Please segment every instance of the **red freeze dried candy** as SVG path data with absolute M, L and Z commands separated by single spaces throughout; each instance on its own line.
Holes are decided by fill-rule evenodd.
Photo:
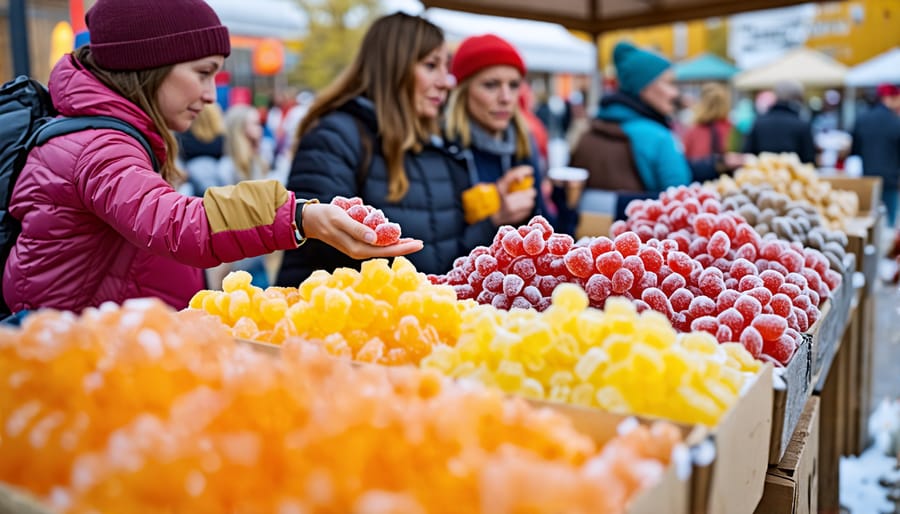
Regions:
M 594 262 L 593 257 L 590 251 L 587 247 L 577 247 L 572 249 L 565 255 L 564 260 L 566 269 L 574 276 L 584 278 L 590 277 L 594 272 Z
M 707 253 L 715 258 L 724 257 L 730 249 L 730 240 L 729 235 L 720 230 L 714 233 L 710 238 L 707 247 Z
M 584 287 L 589 299 L 593 302 L 604 302 L 612 293 L 612 281 L 607 277 L 600 274 L 594 274 L 589 278 Z
M 758 359 L 763 350 L 764 342 L 762 337 L 758 330 L 751 326 L 744 329 L 739 338 L 739 341 L 744 347 L 753 357 Z
M 655 272 L 654 273 L 659 271 L 663 264 L 663 258 L 660 252 L 655 248 L 644 246 L 639 250 L 638 255 L 643 262 L 645 271 Z
M 765 341 L 774 341 L 783 335 L 787 327 L 787 321 L 782 317 L 772 314 L 762 314 L 751 322 L 751 325 L 759 331 Z
M 624 257 L 632 255 L 636 255 L 641 246 L 641 241 L 637 234 L 633 232 L 624 232 L 615 238 L 614 245 L 617 251 Z
M 545 247 L 545 241 L 541 230 L 537 229 L 529 232 L 530 233 L 523 238 L 523 248 L 526 254 L 533 256 L 542 253 Z

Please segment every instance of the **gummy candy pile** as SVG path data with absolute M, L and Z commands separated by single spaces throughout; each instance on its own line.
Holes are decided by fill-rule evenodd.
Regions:
M 639 425 L 599 447 L 560 415 L 480 387 L 459 387 L 433 372 L 410 368 L 358 367 L 333 359 L 311 345 L 287 344 L 281 359 L 274 359 L 235 344 L 217 321 L 197 311 L 174 312 L 158 301 L 139 300 L 121 306 L 86 310 L 81 317 L 50 311 L 33 314 L 20 330 L 0 329 L 0 370 L 7 379 L 0 381 L 0 454 L 0 480 L 29 490 L 57 511 L 70 513 L 109 512 L 446 512 L 448 504 L 461 512 L 623 512 L 634 494 L 657 482 L 680 440 L 680 432 L 670 424 Z
M 531 310 L 499 311 L 490 306 L 481 306 L 464 312 L 461 338 L 455 348 L 440 346 L 421 362 L 423 367 L 438 369 L 448 376 L 467 378 L 527 397 L 598 407 L 614 412 L 655 416 L 687 423 L 701 423 L 713 426 L 738 398 L 745 383 L 762 365 L 738 343 L 719 344 L 711 335 L 702 332 L 677 334 L 665 317 L 651 310 L 638 314 L 633 303 L 621 298 L 609 298 L 603 311 L 588 308 L 588 299 L 582 288 L 564 283 L 553 292 L 551 307 L 541 313 Z
M 796 154 L 785 154 L 763 153 L 748 162 L 734 174 L 734 178 L 723 176 L 711 184 L 721 195 L 736 190 L 747 184 L 771 186 L 778 192 L 786 195 L 792 199 L 812 205 L 821 215 L 826 225 L 830 228 L 839 230 L 845 227 L 846 222 L 859 214 L 859 196 L 853 192 L 833 188 L 831 183 L 821 178 L 812 164 L 802 164 Z
M 725 211 L 737 211 L 765 239 L 775 238 L 787 241 L 796 241 L 806 247 L 818 250 L 828 259 L 831 269 L 841 272 L 845 269 L 844 261 L 848 239 L 844 232 L 829 229 L 819 212 L 809 203 L 790 199 L 787 195 L 776 192 L 770 184 L 757 185 L 745 184 L 738 190 L 730 191 L 723 196 L 722 206 Z
M 453 285 L 459 299 L 474 299 L 481 304 L 490 304 L 499 309 L 507 310 L 511 308 L 544 310 L 549 307 L 552 291 L 561 283 L 568 281 L 570 274 L 563 259 L 573 244 L 572 238 L 564 234 L 555 234 L 547 220 L 537 215 L 526 224 L 517 228 L 508 225 L 500 227 L 490 247 L 478 246 L 467 256 L 457 258 L 451 270 L 446 275 L 428 275 L 433 283 Z
M 437 344 L 453 345 L 458 338 L 462 311 L 468 307 L 468 303 L 458 302 L 452 287 L 434 285 L 405 258 L 397 256 L 390 267 L 385 259 L 375 259 L 363 262 L 360 271 L 344 268 L 336 269 L 332 275 L 320 270 L 315 272 L 297 288 L 268 287 L 265 291 L 250 284 L 251 276 L 244 272 L 231 272 L 223 282 L 223 291 L 200 291 L 191 299 L 190 308 L 203 310 L 218 317 L 231 328 L 235 337 L 267 342 L 280 343 L 292 336 L 303 336 L 309 339 L 320 339 L 332 354 L 349 357 L 362 361 L 394 365 L 401 364 L 416 364 Z
M 808 330 L 820 316 L 819 305 L 841 283 L 841 275 L 830 268 L 828 259 L 819 251 L 776 239 L 763 240 L 744 219 L 734 212 L 721 213 L 722 206 L 714 192 L 696 186 L 672 188 L 661 194 L 659 200 L 633 201 L 627 209 L 628 220 L 615 222 L 610 230 L 617 238 L 633 233 L 653 244 L 655 235 L 665 232 L 670 235 L 659 246 L 671 248 L 665 256 L 670 272 L 656 288 L 642 292 L 642 300 L 655 309 L 675 313 L 673 324 L 681 330 L 703 330 L 712 333 L 721 341 L 739 341 L 756 357 L 767 356 L 782 364 L 787 364 L 799 341 L 799 334 Z
M 330 203 L 338 206 L 345 210 L 349 216 L 360 223 L 364 224 L 375 231 L 377 238 L 374 244 L 378 246 L 388 246 L 398 242 L 401 235 L 401 229 L 400 224 L 389 222 L 386 218 L 383 212 L 380 210 L 364 204 L 362 199 L 358 197 L 346 198 L 342 196 L 335 196 Z

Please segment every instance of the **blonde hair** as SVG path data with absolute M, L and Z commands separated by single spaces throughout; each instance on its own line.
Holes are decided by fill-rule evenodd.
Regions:
M 415 65 L 444 43 L 443 31 L 423 18 L 399 12 L 377 19 L 365 34 L 355 59 L 335 80 L 321 92 L 300 124 L 297 142 L 315 126 L 319 119 L 359 96 L 364 96 L 374 103 L 382 149 L 388 173 L 388 187 L 387 202 L 399 202 L 409 190 L 409 182 L 403 164 L 404 154 L 409 151 L 420 151 L 425 140 L 438 130 L 435 121 L 424 122 L 417 116 L 414 102 L 415 80 Z
M 84 46 L 74 51 L 74 57 L 87 69 L 105 85 L 124 98 L 137 106 L 150 117 L 156 130 L 163 140 L 166 152 L 165 160 L 160 165 L 160 173 L 163 179 L 173 186 L 183 181 L 185 177 L 175 164 L 175 158 L 178 152 L 178 146 L 174 137 L 168 128 L 157 102 L 157 94 L 161 85 L 174 66 L 170 65 L 145 70 L 129 71 L 116 71 L 104 69 L 97 65 L 91 53 L 89 46 Z
M 225 133 L 222 110 L 216 102 L 209 104 L 205 104 L 203 108 L 191 125 L 190 131 L 196 139 L 205 143 L 209 143 Z
M 258 116 L 258 111 L 253 107 L 246 105 L 237 105 L 228 109 L 225 115 L 225 126 L 224 153 L 231 158 L 241 180 L 246 180 L 263 178 L 257 175 L 267 169 L 268 164 L 262 157 L 256 144 L 247 136 L 246 129 L 247 122 L 253 114 Z
M 708 83 L 702 86 L 699 100 L 695 107 L 695 123 L 699 125 L 710 123 L 719 120 L 727 119 L 731 108 L 731 95 L 726 87 L 717 83 Z
M 454 89 L 449 98 L 447 106 L 446 125 L 446 136 L 450 139 L 458 142 L 462 147 L 467 148 L 471 145 L 472 138 L 470 124 L 470 116 L 467 108 L 468 104 L 468 94 L 474 79 L 478 76 L 477 72 Z M 515 129 L 516 147 L 516 159 L 523 159 L 531 156 L 531 145 L 526 121 L 519 107 L 517 101 L 513 107 L 513 114 L 512 123 Z

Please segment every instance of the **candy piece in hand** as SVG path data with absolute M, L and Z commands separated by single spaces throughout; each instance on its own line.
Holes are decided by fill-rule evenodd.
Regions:
M 385 222 L 375 227 L 377 238 L 374 244 L 377 246 L 388 246 L 397 243 L 399 240 L 401 232 L 400 226 L 397 223 Z
M 365 205 L 363 201 L 358 197 L 345 198 L 341 196 L 337 196 L 332 199 L 331 204 L 339 206 L 343 209 L 355 220 L 364 224 L 375 231 L 377 238 L 374 244 L 377 246 L 388 246 L 397 243 L 400 239 L 401 229 L 398 224 L 389 222 L 381 210 Z
M 516 181 L 510 185 L 509 191 L 512 192 L 527 190 L 534 187 L 534 176 L 530 175 Z
M 462 199 L 465 217 L 467 223 L 472 224 L 476 223 L 496 213 L 500 208 L 500 197 L 496 185 L 492 183 L 480 183 L 462 192 Z

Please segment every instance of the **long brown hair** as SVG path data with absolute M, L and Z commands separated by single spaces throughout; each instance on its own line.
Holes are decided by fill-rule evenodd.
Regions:
M 163 179 L 174 185 L 184 179 L 184 174 L 175 166 L 175 158 L 178 152 L 177 143 L 166 124 L 157 102 L 157 93 L 164 80 L 174 66 L 170 65 L 145 70 L 131 71 L 114 71 L 104 69 L 97 65 L 91 54 L 89 46 L 84 46 L 75 51 L 74 55 L 76 59 L 105 85 L 123 97 L 136 105 L 150 117 L 157 131 L 163 138 L 166 150 L 166 159 L 161 165 L 160 173 Z
M 727 119 L 731 106 L 731 100 L 729 91 L 725 86 L 717 83 L 707 83 L 702 86 L 699 100 L 695 108 L 695 115 L 694 120 L 697 125 L 708 124 L 720 120 Z
M 444 43 L 443 31 L 423 18 L 398 12 L 380 18 L 374 22 L 365 35 L 355 58 L 339 77 L 321 92 L 302 121 L 298 130 L 298 141 L 313 128 L 320 118 L 358 96 L 364 96 L 374 103 L 388 176 L 388 201 L 396 202 L 402 199 L 408 191 L 409 183 L 403 164 L 404 154 L 408 151 L 420 151 L 422 142 L 437 131 L 436 122 L 425 123 L 417 116 L 414 104 L 415 65 Z
M 472 139 L 470 124 L 475 122 L 468 113 L 468 95 L 472 85 L 478 74 L 476 73 L 464 81 L 451 92 L 447 105 L 446 132 L 448 139 L 458 141 L 463 148 L 469 148 Z M 514 113 L 511 122 L 514 126 L 516 142 L 516 158 L 520 160 L 531 156 L 531 145 L 526 121 L 517 102 L 513 107 Z

